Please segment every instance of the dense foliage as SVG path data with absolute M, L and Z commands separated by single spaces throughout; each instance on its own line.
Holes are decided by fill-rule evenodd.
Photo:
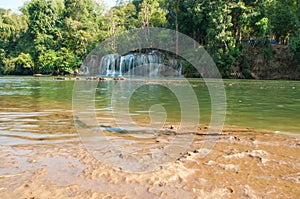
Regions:
M 249 45 L 256 45 L 262 47 L 266 61 L 273 55 L 270 46 L 270 41 L 290 45 L 291 56 L 300 64 L 300 22 L 300 6 L 298 0 L 203 0 L 118 0 L 116 6 L 108 10 L 100 0 L 31 0 L 20 8 L 20 13 L 13 13 L 9 10 L 0 9 L 0 72 L 4 74 L 27 74 L 40 73 L 47 74 L 52 73 L 61 74 L 74 73 L 81 64 L 83 59 L 96 44 L 106 38 L 134 28 L 151 27 L 163 27 L 177 30 L 193 38 L 205 47 L 213 57 L 223 75 L 228 76 L 233 66 L 246 65 L 244 58 Z M 191 72 L 187 65 L 184 71 Z

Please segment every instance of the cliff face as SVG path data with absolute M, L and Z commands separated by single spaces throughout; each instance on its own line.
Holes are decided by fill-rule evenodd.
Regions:
M 244 47 L 245 53 L 244 51 L 244 56 L 240 58 L 238 62 L 239 64 L 238 66 L 232 67 L 232 71 L 230 71 L 230 78 L 239 78 L 262 79 L 277 79 L 296 80 L 300 80 L 300 66 L 297 66 L 296 62 L 294 62 L 290 54 L 288 45 L 277 45 L 273 44 L 268 48 L 261 46 L 253 46 L 249 45 Z

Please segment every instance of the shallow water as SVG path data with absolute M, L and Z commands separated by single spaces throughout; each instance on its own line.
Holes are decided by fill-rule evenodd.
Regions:
M 26 143 L 38 143 L 42 141 L 57 142 L 65 140 L 74 139 L 75 131 L 72 110 L 72 96 L 74 82 L 70 81 L 54 81 L 48 78 L 42 79 L 18 77 L 0 77 L 0 144 L 4 145 Z M 286 133 L 293 133 L 300 134 L 300 125 L 299 121 L 300 115 L 300 82 L 290 81 L 267 81 L 233 80 L 224 80 L 227 98 L 227 111 L 226 124 L 249 127 L 256 129 L 263 129 Z M 180 121 L 181 106 L 174 93 L 167 88 L 156 84 L 148 84 L 140 87 L 134 92 L 129 101 L 129 111 L 133 121 L 145 126 L 151 122 L 151 117 L 152 112 L 159 112 L 154 116 L 159 116 L 166 117 L 166 122 L 169 124 Z M 98 84 L 94 101 L 96 113 L 99 125 L 110 126 L 114 124 L 114 118 L 118 113 L 118 109 L 112 106 L 111 100 L 113 89 L 117 82 L 113 81 L 103 81 Z M 204 81 L 193 79 L 189 82 L 197 95 L 201 115 L 200 120 L 200 124 L 208 124 L 211 116 L 211 101 Z M 170 80 L 171 84 L 180 85 L 180 80 Z M 128 84 L 130 81 L 123 81 L 122 84 Z M 159 126 L 161 121 L 152 121 L 158 123 Z M 156 109 L 157 104 L 162 105 Z
M 0 144 L 3 145 L 31 144 L 40 143 L 43 141 L 52 140 L 57 142 L 72 138 L 74 137 L 75 131 L 73 122 L 71 101 L 72 95 L 73 82 L 62 82 L 45 80 L 39 81 L 33 78 L 0 78 L 0 101 L 1 105 L 0 110 Z M 74 134 L 71 137 L 70 134 Z
M 247 126 L 257 129 L 263 129 L 283 132 L 300 133 L 300 81 L 262 81 L 240 80 L 236 81 L 228 80 L 225 83 L 227 94 L 227 104 L 228 106 L 226 123 L 248 127 Z

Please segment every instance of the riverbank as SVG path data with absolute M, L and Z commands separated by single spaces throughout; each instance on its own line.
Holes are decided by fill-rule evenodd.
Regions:
M 300 193 L 299 185 L 300 181 L 300 138 L 278 134 L 268 131 L 258 131 L 247 128 L 240 128 L 232 126 L 226 126 L 218 139 L 214 148 L 205 158 L 200 158 L 198 153 L 205 139 L 206 127 L 199 128 L 192 145 L 184 155 L 168 167 L 155 172 L 143 174 L 132 174 L 107 168 L 91 156 L 80 142 L 79 138 L 69 140 L 67 139 L 62 143 L 55 141 L 44 140 L 32 145 L 1 145 L 0 156 L 2 160 L 0 182 L 0 193 L 2 198 L 116 198 L 136 198 L 136 196 L 147 198 L 262 198 L 297 198 Z
M 245 79 L 268 80 L 300 80 L 300 67 L 291 54 L 290 49 L 288 45 L 281 45 L 273 44 L 268 47 L 257 44 L 253 45 L 249 44 L 243 44 L 243 52 L 241 56 L 233 60 L 231 64 L 226 66 L 227 70 L 223 72 L 222 76 L 225 78 L 234 79 Z M 184 76 L 192 78 L 201 76 L 194 68 L 189 68 L 189 70 L 184 71 Z

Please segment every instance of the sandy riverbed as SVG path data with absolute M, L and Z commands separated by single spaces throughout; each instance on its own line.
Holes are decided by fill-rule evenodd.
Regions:
M 200 158 L 198 153 L 205 138 L 200 130 L 188 152 L 168 167 L 154 172 L 143 174 L 128 173 L 108 168 L 91 156 L 80 142 L 79 138 L 66 139 L 62 142 L 47 142 L 40 140 L 33 145 L 21 144 L 0 146 L 1 151 L 0 180 L 0 198 L 42 199 L 47 198 L 150 198 L 300 198 L 300 138 L 266 131 L 256 131 L 252 129 L 244 129 L 228 126 L 224 130 L 211 153 L 204 158 Z

